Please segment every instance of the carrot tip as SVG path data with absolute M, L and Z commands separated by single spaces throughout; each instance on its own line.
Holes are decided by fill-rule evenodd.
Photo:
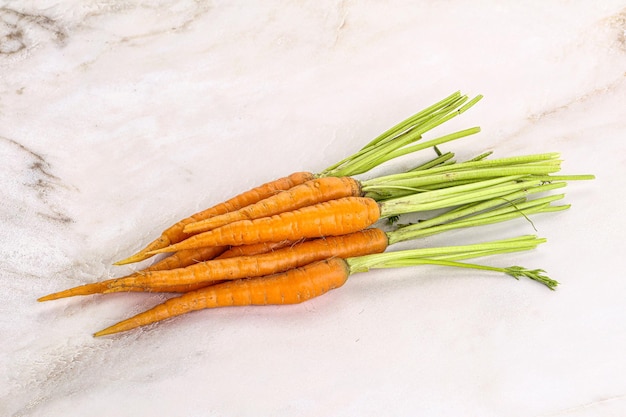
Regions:
M 67 291 L 62 291 L 60 292 L 54 293 L 41 297 L 37 299 L 38 302 L 42 302 L 60 299 L 69 297 L 72 294 L 68 294 Z
M 151 256 L 153 256 L 148 253 L 143 252 L 139 252 L 129 257 L 113 263 L 113 265 L 120 266 L 128 264 L 133 263 L 139 262 L 144 260 Z
M 96 332 L 92 335 L 95 337 L 99 337 L 114 334 L 124 330 L 118 329 L 117 330 L 118 325 L 114 325 L 112 326 L 111 326 Z

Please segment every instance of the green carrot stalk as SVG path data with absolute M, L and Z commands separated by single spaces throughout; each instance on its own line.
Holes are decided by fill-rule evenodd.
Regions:
M 558 282 L 547 277 L 541 269 L 528 269 L 518 266 L 504 267 L 497 267 L 461 262 L 459 260 L 485 256 L 489 256 L 517 251 L 531 250 L 547 240 L 531 235 L 516 238 L 471 245 L 455 246 L 432 248 L 426 248 L 388 252 L 345 259 L 350 275 L 361 272 L 365 272 L 375 269 L 404 267 L 422 265 L 435 265 L 483 270 L 504 273 L 517 279 L 524 277 L 531 279 L 543 284 L 553 291 L 558 284 Z
M 461 114 L 470 108 L 480 100 L 480 95 L 470 101 L 467 96 L 461 96 L 460 93 L 456 93 L 402 122 L 376 138 L 359 151 L 337 163 L 332 165 L 318 174 L 318 177 L 331 176 L 352 176 L 364 173 L 383 163 L 400 156 L 477 133 L 481 130 L 476 127 L 445 136 L 413 147 L 406 146 L 421 139 L 422 135 L 449 120 Z
M 463 228 L 485 224 L 489 224 L 510 219 L 524 215 L 555 210 L 545 205 L 556 200 L 562 198 L 563 194 L 551 197 L 546 197 L 531 202 L 519 200 L 529 195 L 544 192 L 564 187 L 567 183 L 559 182 L 560 183 L 544 184 L 522 189 L 490 199 L 464 205 L 432 218 L 397 229 L 389 235 L 390 244 L 409 240 L 430 235 L 435 230 L 448 230 L 456 228 Z M 563 206 L 560 210 L 567 208 Z

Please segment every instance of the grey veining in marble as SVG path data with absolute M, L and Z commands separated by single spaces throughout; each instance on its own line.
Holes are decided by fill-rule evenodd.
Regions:
M 331 1 L 218 2 L 182 0 L 138 1 L 0 1 L 0 416 L 270 415 L 275 416 L 363 416 L 376 415 L 586 417 L 626 415 L 626 282 L 623 275 L 626 186 L 626 3 L 616 0 L 592 2 Z M 161 294 L 118 294 L 36 303 L 37 297 L 61 289 L 127 273 L 141 266 L 115 267 L 111 263 L 135 251 L 176 220 L 252 186 L 297 170 L 318 171 L 347 155 L 404 117 L 458 89 L 486 99 L 438 132 L 444 134 L 459 128 L 482 126 L 481 134 L 444 146 L 464 158 L 491 149 L 499 156 L 560 151 L 565 173 L 594 173 L 596 181 L 570 184 L 565 191 L 572 210 L 523 221 L 425 238 L 420 244 L 436 246 L 537 232 L 549 241 L 534 252 L 489 260 L 498 265 L 519 264 L 544 268 L 563 285 L 554 293 L 534 283 L 484 274 L 430 268 L 365 273 L 327 296 L 296 306 L 202 311 L 119 336 L 93 339 L 93 332 L 165 300 Z

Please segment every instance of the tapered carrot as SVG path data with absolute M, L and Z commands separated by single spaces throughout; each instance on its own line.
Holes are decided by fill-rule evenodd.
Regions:
M 231 281 L 191 292 L 183 296 L 170 299 L 148 311 L 93 334 L 97 337 L 125 331 L 187 313 L 196 310 L 228 306 L 264 305 L 275 304 L 295 304 L 323 294 L 344 284 L 349 276 L 345 262 L 339 258 L 333 258 L 301 268 L 293 269 L 287 272 L 257 279 Z
M 125 278 L 141 275 L 150 272 L 181 269 L 194 264 L 212 259 L 221 254 L 225 251 L 226 247 L 204 247 L 189 250 L 179 251 L 140 271 L 126 276 Z M 107 288 L 106 281 L 102 281 L 83 285 L 47 295 L 38 299 L 38 301 L 48 301 L 62 298 L 100 293 L 104 292 Z M 187 292 L 201 288 L 205 286 L 196 283 L 177 286 L 165 284 L 161 286 L 143 287 L 128 287 L 125 291 L 150 292 Z
M 319 203 L 344 197 L 357 196 L 362 196 L 360 182 L 350 177 L 325 177 L 311 180 L 258 202 L 237 210 L 185 225 L 184 233 L 195 233 L 204 232 L 239 220 L 251 220 L 274 215 Z
M 175 251 L 207 246 L 219 246 L 230 245 L 235 246 L 251 244 L 262 242 L 279 242 L 285 240 L 296 240 L 304 238 L 313 238 L 325 236 L 337 236 L 362 230 L 376 222 L 380 217 L 380 210 L 378 204 L 372 199 L 360 197 L 346 197 L 305 207 L 292 211 L 265 218 L 235 222 L 201 234 L 195 235 L 177 244 L 165 248 L 150 252 L 151 254 Z
M 44 297 L 39 301 L 46 301 L 67 296 L 130 291 L 153 291 L 167 287 L 184 288 L 188 285 L 209 285 L 224 281 L 268 275 L 304 265 L 331 257 L 353 257 L 382 252 L 388 247 L 387 234 L 380 229 L 367 229 L 355 233 L 306 241 L 293 246 L 253 256 L 245 256 L 209 261 L 178 269 L 148 272 L 86 285 L 80 287 L 80 294 L 70 290 Z
M 90 295 L 94 294 L 110 292 L 108 282 L 113 280 L 106 280 L 104 281 L 86 284 L 46 295 L 37 299 L 38 302 L 50 301 L 69 297 Z M 177 285 L 172 285 L 168 284 L 147 286 L 128 286 L 124 288 L 124 292 L 158 292 L 163 293 L 167 292 L 174 293 L 184 293 L 197 290 L 211 284 L 201 282 L 199 283 L 193 283 Z M 138 274 L 133 274 L 124 278 L 129 278 L 142 275 Z M 156 272 L 166 272 L 164 271 L 153 271 Z
M 442 265 L 480 269 L 502 272 L 517 278 L 527 277 L 538 281 L 553 289 L 558 283 L 543 275 L 543 270 L 529 270 L 519 267 L 501 268 L 457 262 L 458 260 L 507 252 L 532 249 L 544 241 L 531 236 L 484 244 L 442 248 L 402 251 L 344 259 L 332 258 L 316 262 L 280 273 L 259 278 L 231 281 L 203 288 L 171 299 L 147 311 L 95 333 L 96 337 L 122 332 L 184 314 L 192 311 L 229 306 L 276 305 L 297 304 L 322 295 L 345 284 L 349 276 L 354 273 L 367 271 L 371 268 L 382 268 L 428 264 Z
M 421 138 L 423 134 L 467 110 L 480 100 L 482 95 L 468 101 L 468 97 L 457 92 L 421 111 L 390 129 L 375 139 L 355 154 L 331 166 L 316 175 L 306 172 L 296 173 L 245 192 L 225 202 L 184 219 L 162 232 L 161 236 L 149 244 L 143 249 L 130 257 L 114 263 L 120 265 L 141 261 L 150 257 L 155 250 L 174 244 L 188 237 L 183 231 L 185 225 L 236 210 L 264 199 L 278 192 L 283 191 L 317 177 L 339 177 L 350 176 L 364 173 L 389 160 L 388 156 L 395 151 L 402 153 L 401 149 Z M 423 144 L 404 153 L 412 152 L 429 147 L 475 133 L 468 131 L 458 135 L 449 135 Z M 397 152 L 394 157 L 401 156 Z
M 280 242 L 263 242 L 251 245 L 233 246 L 215 258 L 216 259 L 224 259 L 242 256 L 251 256 L 269 252 L 286 247 L 291 246 L 303 241 L 303 239 L 296 241 L 285 240 Z
M 167 270 L 181 268 L 201 262 L 213 259 L 222 255 L 229 248 L 225 247 L 204 247 L 176 252 L 165 258 L 145 268 L 141 272 Z
M 130 257 L 115 263 L 117 265 L 122 265 L 141 261 L 151 257 L 147 253 L 153 250 L 165 247 L 171 244 L 179 242 L 190 236 L 182 231 L 187 224 L 242 208 L 271 196 L 281 191 L 287 190 L 314 178 L 314 174 L 307 172 L 297 172 L 288 176 L 269 182 L 238 195 L 224 202 L 195 214 L 176 223 L 162 232 L 161 236 L 149 244 L 139 252 Z

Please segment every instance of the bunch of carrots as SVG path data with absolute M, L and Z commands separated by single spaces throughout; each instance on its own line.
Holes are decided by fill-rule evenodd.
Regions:
M 546 241 L 533 235 L 471 245 L 387 251 L 392 245 L 459 228 L 474 227 L 542 213 L 567 209 L 569 205 L 553 205 L 565 195 L 549 195 L 532 199 L 528 197 L 564 187 L 569 180 L 592 179 L 591 175 L 559 175 L 561 160 L 556 152 L 494 159 L 487 152 L 465 162 L 456 162 L 452 153 L 442 153 L 438 148 L 441 144 L 477 133 L 481 130 L 475 127 L 421 142 L 423 135 L 467 110 L 480 100 L 480 95 L 472 100 L 458 92 L 423 110 L 385 132 L 354 154 L 319 173 L 298 172 L 249 190 L 226 201 L 182 220 L 162 232 L 160 236 L 137 253 L 115 264 L 121 265 L 143 261 L 155 255 L 165 253 L 169 255 L 143 270 L 121 277 L 83 285 L 41 297 L 40 302 L 72 296 L 131 291 L 181 293 L 149 310 L 95 333 L 102 336 L 129 330 L 200 309 L 232 306 L 300 303 L 343 285 L 351 274 L 375 269 L 429 264 L 497 271 L 517 278 L 527 277 L 554 289 L 558 284 L 539 269 L 532 270 L 517 266 L 501 268 L 462 262 L 467 259 L 532 249 Z M 408 171 L 364 180 L 354 178 L 396 158 L 429 148 L 435 149 L 437 157 Z M 426 219 L 413 224 L 398 224 L 398 217 L 409 213 L 421 213 Z

